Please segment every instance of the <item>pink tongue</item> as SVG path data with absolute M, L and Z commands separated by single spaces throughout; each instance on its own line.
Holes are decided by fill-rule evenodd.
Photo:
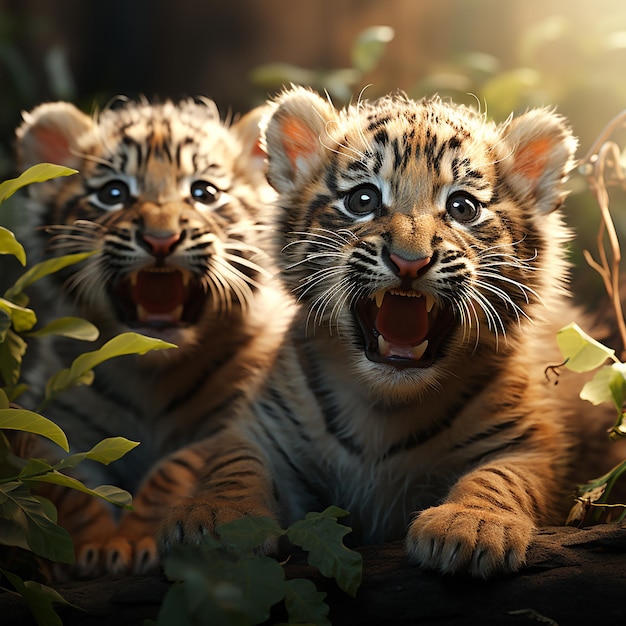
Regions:
M 153 272 L 139 271 L 133 293 L 133 299 L 135 304 L 143 306 L 147 311 L 157 314 L 168 313 L 184 302 L 185 289 L 182 280 L 182 276 L 179 271 L 163 272 Z
M 407 346 L 416 346 L 422 343 L 428 332 L 428 316 L 424 297 L 415 297 L 395 295 L 386 292 L 375 321 L 376 330 L 381 334 L 386 341 L 393 344 Z

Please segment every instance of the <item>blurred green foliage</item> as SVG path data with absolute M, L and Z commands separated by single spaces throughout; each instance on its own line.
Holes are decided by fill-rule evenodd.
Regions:
M 434 94 L 479 108 L 497 122 L 503 121 L 512 113 L 519 113 L 529 108 L 547 106 L 554 107 L 569 119 L 575 133 L 580 139 L 581 153 L 585 152 L 609 119 L 626 107 L 626 81 L 620 79 L 626 64 L 626 12 L 619 2 L 597 11 L 593 20 L 587 20 L 584 12 L 551 15 L 537 20 L 518 30 L 516 39 L 510 41 L 505 59 L 480 49 L 478 40 L 470 25 L 465 29 L 457 24 L 457 31 L 466 35 L 451 38 L 454 43 L 447 55 L 430 66 L 428 72 L 403 89 L 415 99 Z M 261 65 L 250 77 L 254 84 L 276 91 L 286 84 L 294 83 L 308 85 L 322 92 L 327 91 L 337 106 L 347 103 L 365 86 L 370 73 L 385 62 L 385 51 L 393 55 L 393 29 L 388 26 L 373 26 L 359 34 L 350 49 L 353 67 L 345 69 L 306 69 L 287 64 Z M 574 171 L 569 184 L 572 192 L 566 205 L 568 220 L 577 236 L 571 247 L 575 269 L 573 278 L 592 305 L 603 293 L 602 285 L 593 272 L 586 272 L 582 250 L 595 247 L 599 221 L 597 208 L 583 177 Z M 626 212 L 621 208 L 624 198 L 618 196 L 612 206 L 618 232 L 626 234 Z M 368 86 L 367 97 L 374 98 L 399 87 L 378 82 Z M 491 8 L 489 0 L 473 0 L 470 4 L 474 13 Z M 459 23 L 464 15 L 458 14 Z
M 319 626 L 331 626 L 328 617 L 329 608 L 325 601 L 327 593 L 319 591 L 311 580 L 303 578 L 285 579 L 284 563 L 258 553 L 258 549 L 267 539 L 286 536 L 293 545 L 301 548 L 307 555 L 307 563 L 318 570 L 325 577 L 334 579 L 340 589 L 354 597 L 362 580 L 362 555 L 346 547 L 342 538 L 352 530 L 338 521 L 349 514 L 338 507 L 331 506 L 321 512 L 311 512 L 284 530 L 271 518 L 246 517 L 217 527 L 219 538 L 207 536 L 200 545 L 182 545 L 174 547 L 164 562 L 164 573 L 173 583 L 164 598 L 156 624 L 162 626 L 248 626 L 267 623 L 273 606 L 283 604 L 291 624 L 309 624 Z
M 320 92 L 327 92 L 335 103 L 346 103 L 352 98 L 355 88 L 362 86 L 368 73 L 375 69 L 385 52 L 387 45 L 394 39 L 394 29 L 388 26 L 371 26 L 358 34 L 351 47 L 350 54 L 352 65 L 347 68 L 325 69 L 307 69 L 288 63 L 273 63 L 262 65 L 254 69 L 249 78 L 253 84 L 273 92 L 279 91 L 284 85 L 297 84 L 311 87 Z
M 24 290 L 35 282 L 67 266 L 82 261 L 88 254 L 83 253 L 48 259 L 25 270 L 13 285 L 0 298 L 0 563 L 0 591 L 13 590 L 26 601 L 38 625 L 49 626 L 62 624 L 52 605 L 65 602 L 57 592 L 35 581 L 22 581 L 21 572 L 40 570 L 41 558 L 57 563 L 70 564 L 74 562 L 74 550 L 69 533 L 57 524 L 57 512 L 53 503 L 38 492 L 42 484 L 58 485 L 86 493 L 123 507 L 130 508 L 131 494 L 112 486 L 105 485 L 91 489 L 67 473 L 86 459 L 107 465 L 123 456 L 139 444 L 120 437 L 105 439 L 86 452 L 71 454 L 66 434 L 57 424 L 37 412 L 23 409 L 13 402 L 28 388 L 22 379 L 22 362 L 31 338 L 57 335 L 93 342 L 99 337 L 98 329 L 86 320 L 73 317 L 64 317 L 37 328 L 37 314 L 29 306 L 29 299 Z M 93 368 L 106 360 L 127 354 L 143 354 L 150 350 L 174 348 L 173 344 L 131 333 L 124 333 L 115 337 L 96 350 L 80 354 L 70 366 L 54 375 L 46 387 L 46 399 L 38 410 L 64 390 L 74 386 L 91 384 L 94 378 Z M 0 183 L 0 204 L 26 185 L 46 181 L 59 176 L 72 176 L 77 170 L 48 163 L 33 165 L 17 178 Z M 56 444 L 67 455 L 55 462 L 30 456 L 25 433 L 37 435 Z M 26 251 L 10 230 L 0 227 L 0 256 L 11 255 L 24 267 L 27 263 Z M 17 565 L 20 575 L 6 569 Z

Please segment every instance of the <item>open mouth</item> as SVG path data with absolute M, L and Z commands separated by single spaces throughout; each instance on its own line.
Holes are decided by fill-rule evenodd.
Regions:
M 454 316 L 451 310 L 438 307 L 432 295 L 415 291 L 404 291 L 393 289 L 380 291 L 358 301 L 355 308 L 355 314 L 364 336 L 366 357 L 371 361 L 389 364 L 398 368 L 429 367 L 437 357 L 443 341 L 448 335 L 454 323 Z
M 207 297 L 199 282 L 191 272 L 182 269 L 166 268 L 152 268 L 131 273 L 115 285 L 112 295 L 122 321 L 129 326 L 177 327 L 191 325 L 198 321 Z

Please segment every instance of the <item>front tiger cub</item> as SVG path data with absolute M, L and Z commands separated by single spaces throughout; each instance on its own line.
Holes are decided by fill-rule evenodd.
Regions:
M 132 330 L 173 342 L 178 348 L 135 357 L 119 357 L 98 367 L 93 385 L 69 390 L 46 409 L 46 414 L 64 428 L 74 451 L 85 451 L 107 436 L 125 436 L 142 444 L 114 465 L 94 468 L 85 479 L 90 486 L 111 483 L 132 492 L 136 509 L 118 522 L 100 502 L 71 491 L 53 494 L 61 523 L 71 532 L 77 551 L 76 572 L 82 576 L 125 571 L 143 572 L 154 566 L 158 558 L 154 537 L 160 521 L 168 509 L 203 490 L 203 449 L 234 405 L 254 390 L 260 376 L 268 368 L 289 317 L 289 306 L 270 282 L 271 264 L 259 245 L 265 237 L 264 203 L 273 193 L 265 181 L 258 145 L 259 109 L 230 126 L 222 121 L 212 101 L 188 101 L 153 104 L 127 101 L 92 118 L 66 102 L 43 104 L 28 114 L 17 132 L 19 165 L 24 168 L 38 162 L 51 162 L 77 168 L 79 174 L 30 187 L 26 208 L 33 218 L 24 243 L 42 253 L 95 252 L 48 285 L 40 308 L 51 316 L 78 315 L 95 323 L 101 331 L 101 344 L 120 332 Z M 90 346 L 68 339 L 55 339 L 39 356 L 30 380 L 33 389 L 42 390 L 46 379 Z
M 561 521 L 574 485 L 570 473 L 575 447 L 600 437 L 604 424 L 587 419 L 591 407 L 577 400 L 580 381 L 563 374 L 558 388 L 545 381 L 544 368 L 561 360 L 554 341 L 557 329 L 582 314 L 566 305 L 564 243 L 569 237 L 558 209 L 565 195 L 563 182 L 572 166 L 576 143 L 562 117 L 546 110 L 534 110 L 498 126 L 470 109 L 433 99 L 416 102 L 399 95 L 354 105 L 340 112 L 314 93 L 298 87 L 279 96 L 265 132 L 269 181 L 279 193 L 276 209 L 276 254 L 285 284 L 299 297 L 300 311 L 261 395 L 214 443 L 204 471 L 212 476 L 211 507 L 175 510 L 163 529 L 160 545 L 195 540 L 237 510 L 244 516 L 252 507 L 278 511 L 280 520 L 287 523 L 333 503 L 350 511 L 354 536 L 360 544 L 404 538 L 413 562 L 446 573 L 466 572 L 479 578 L 519 569 L 538 523 Z M 225 502 L 239 473 L 255 469 L 265 489 L 237 487 L 238 502 Z M 234 453 L 241 445 L 247 451 L 243 460 Z M 578 439 L 573 427 L 589 434 Z

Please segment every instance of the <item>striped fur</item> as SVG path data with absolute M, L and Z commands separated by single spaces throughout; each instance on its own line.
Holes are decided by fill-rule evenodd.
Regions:
M 196 541 L 222 521 L 262 509 L 273 510 L 284 524 L 333 503 L 350 511 L 356 544 L 405 538 L 410 560 L 441 572 L 487 577 L 520 568 L 537 525 L 562 520 L 573 490 L 572 462 L 583 443 L 600 436 L 604 425 L 586 418 L 593 410 L 576 398 L 581 381 L 563 376 L 556 387 L 543 376 L 546 366 L 561 361 L 555 343 L 556 329 L 575 319 L 585 326 L 581 313 L 566 302 L 564 244 L 569 237 L 558 209 L 565 195 L 563 182 L 572 166 L 576 142 L 562 117 L 546 110 L 535 110 L 497 126 L 474 111 L 435 99 L 416 102 L 397 95 L 372 103 L 360 102 L 340 112 L 311 91 L 295 87 L 277 98 L 265 132 L 269 181 L 279 193 L 276 210 L 276 254 L 285 284 L 299 299 L 299 312 L 260 394 L 206 449 L 204 474 L 211 476 L 198 507 L 174 509 L 159 533 L 161 549 L 180 541 Z
M 79 315 L 95 323 L 101 331 L 100 344 L 121 332 L 132 330 L 174 342 L 179 348 L 135 357 L 121 357 L 97 367 L 94 385 L 68 391 L 46 409 L 46 414 L 64 427 L 74 451 L 84 451 L 105 437 L 125 436 L 142 444 L 123 459 L 108 467 L 94 466 L 84 478 L 89 485 L 113 484 L 131 491 L 137 510 L 118 521 L 100 502 L 70 491 L 51 494 L 59 509 L 60 522 L 70 530 L 77 548 L 76 574 L 88 577 L 102 572 L 147 571 L 158 561 L 154 536 L 162 516 L 202 484 L 202 449 L 236 404 L 252 393 L 275 353 L 290 314 L 279 290 L 270 284 L 271 264 L 260 246 L 265 237 L 264 205 L 274 194 L 265 181 L 258 149 L 259 109 L 232 125 L 222 122 L 212 101 L 187 101 L 158 104 L 124 102 L 91 118 L 66 102 L 44 104 L 24 116 L 24 123 L 17 131 L 20 168 L 45 160 L 78 168 L 78 175 L 31 187 L 26 204 L 31 221 L 24 236 L 31 262 L 50 254 L 96 251 L 86 262 L 53 279 L 38 296 L 44 300 L 37 309 L 51 316 Z M 31 390 L 42 390 L 45 379 L 92 345 L 58 338 L 43 348 L 30 375 Z M 144 512 L 145 503 L 152 503 L 149 514 Z

